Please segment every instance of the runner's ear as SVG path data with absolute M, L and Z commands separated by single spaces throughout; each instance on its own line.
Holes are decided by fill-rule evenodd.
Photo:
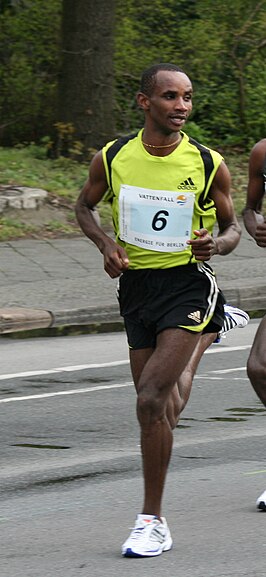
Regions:
M 139 107 L 140 108 L 145 111 L 145 110 L 149 110 L 150 105 L 150 101 L 148 96 L 141 92 L 138 92 L 136 96 L 137 103 Z

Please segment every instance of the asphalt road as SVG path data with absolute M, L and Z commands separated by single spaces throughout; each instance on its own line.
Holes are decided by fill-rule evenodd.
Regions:
M 135 417 L 135 396 L 127 359 L 127 347 L 124 333 L 16 341 L 0 340 L 1 364 L 0 374 L 1 462 L 1 524 L 1 577 L 125 577 L 151 577 L 156 573 L 171 577 L 265 577 L 265 515 L 255 509 L 256 497 L 266 486 L 265 441 L 265 411 L 250 387 L 245 370 L 247 356 L 258 322 L 252 321 L 246 329 L 233 331 L 218 345 L 213 345 L 204 356 L 195 379 L 192 395 L 175 434 L 173 454 L 164 497 L 164 508 L 174 541 L 174 548 L 157 559 L 130 560 L 121 558 L 120 547 L 141 507 L 142 487 L 138 426 Z

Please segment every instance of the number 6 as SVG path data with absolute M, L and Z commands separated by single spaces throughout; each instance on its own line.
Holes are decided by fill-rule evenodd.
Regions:
M 169 216 L 169 212 L 165 210 L 164 210 L 157 212 L 154 217 L 152 223 L 152 228 L 157 231 L 163 230 L 166 226 L 167 224 L 167 220 L 163 216 L 159 216 L 162 215 Z

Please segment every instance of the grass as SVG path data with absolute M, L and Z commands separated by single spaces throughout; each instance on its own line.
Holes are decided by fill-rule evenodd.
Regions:
M 79 191 L 86 179 L 88 174 L 88 166 L 62 157 L 56 160 L 51 160 L 46 157 L 46 148 L 41 146 L 31 145 L 23 147 L 5 148 L 0 148 L 0 168 L 1 180 L 0 184 L 20 185 L 24 186 L 41 188 L 53 195 L 66 199 L 70 202 L 74 202 L 77 197 Z
M 27 225 L 16 220 L 11 218 L 0 217 L 0 241 L 7 241 L 13 239 L 26 237 L 31 236 L 38 231 L 34 225 Z
M 28 210 L 23 210 L 23 218 L 17 213 L 15 218 L 6 211 L 0 215 L 0 241 L 25 237 L 73 235 L 81 233 L 75 219 L 74 206 L 80 190 L 88 175 L 88 165 L 62 157 L 56 160 L 48 159 L 46 155 L 46 146 L 29 145 L 10 148 L 0 148 L 0 185 L 16 185 L 41 188 L 48 192 L 48 203 L 50 208 L 55 207 L 62 213 L 63 217 L 59 219 L 55 216 L 42 224 L 32 222 L 32 209 L 31 212 L 31 223 L 26 223 Z M 232 181 L 232 195 L 236 213 L 239 217 L 245 203 L 246 193 L 248 157 L 247 153 L 245 153 L 233 149 L 224 151 L 223 155 L 231 173 Z M 111 229 L 111 215 L 110 206 L 104 203 L 99 203 L 99 210 L 102 226 L 107 229 Z

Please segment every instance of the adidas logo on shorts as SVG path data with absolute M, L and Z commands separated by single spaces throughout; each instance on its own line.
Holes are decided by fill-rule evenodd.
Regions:
M 199 310 L 194 312 L 193 312 L 187 315 L 188 317 L 189 318 L 193 320 L 198 323 L 202 322 L 201 321 L 201 314 Z

